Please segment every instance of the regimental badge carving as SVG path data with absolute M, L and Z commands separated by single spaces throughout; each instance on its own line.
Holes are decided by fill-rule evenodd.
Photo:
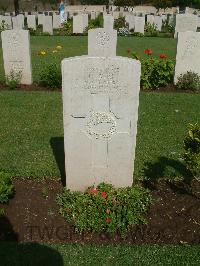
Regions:
M 116 124 L 117 126 L 116 120 L 113 114 L 112 113 L 102 112 L 96 112 L 92 111 L 89 116 L 88 121 L 86 125 L 86 131 L 88 135 L 93 137 L 96 139 L 108 139 L 112 137 L 112 135 L 116 133 Z

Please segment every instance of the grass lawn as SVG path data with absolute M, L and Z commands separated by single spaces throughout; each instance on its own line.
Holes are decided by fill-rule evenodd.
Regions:
M 143 266 L 152 265 L 152 266 L 159 265 L 170 265 L 174 266 L 181 265 L 179 266 L 186 265 L 191 266 L 200 265 L 200 247 L 196 246 L 118 246 L 94 246 L 68 245 L 50 245 L 28 244 L 2 243 L 0 245 L 0 258 L 2 266 L 33 266 L 41 266 L 46 265 L 51 266 L 76 265 L 120 265 L 118 266 L 127 265 L 145 265 Z
M 77 36 L 32 36 L 31 39 L 32 64 L 33 70 L 33 77 L 34 81 L 38 81 L 38 76 L 44 64 L 48 64 L 51 62 L 55 62 L 59 64 L 63 58 L 82 55 L 87 55 L 87 36 L 75 37 Z M 152 49 L 153 53 L 153 56 L 158 57 L 162 53 L 166 53 L 168 57 L 174 59 L 176 52 L 176 40 L 171 38 L 167 38 L 143 37 L 118 37 L 117 55 L 122 56 L 130 56 L 127 52 L 128 48 L 137 53 L 141 58 L 146 56 L 143 51 L 148 48 Z M 4 76 L 3 63 L 2 55 L 2 51 L 0 48 L 0 77 Z M 61 45 L 64 47 L 57 53 L 51 53 L 55 49 L 57 45 Z M 41 50 L 45 50 L 47 52 L 47 56 L 38 56 L 38 52 Z
M 30 177 L 60 177 L 60 171 L 56 161 L 63 162 L 63 139 L 62 104 L 61 93 L 57 92 L 27 92 L 5 91 L 0 93 L 0 104 L 1 108 L 0 125 L 0 168 L 8 172 L 13 176 Z M 146 168 L 145 175 L 154 177 L 167 176 L 173 174 L 175 170 L 177 175 L 184 175 L 184 169 L 180 159 L 183 146 L 183 139 L 187 129 L 186 127 L 188 123 L 200 122 L 200 110 L 199 106 L 200 98 L 200 94 L 174 93 L 146 93 L 142 92 L 140 95 L 140 101 L 138 131 L 135 166 L 135 177 L 141 177 L 143 168 Z M 55 153 L 59 158 L 55 159 Z

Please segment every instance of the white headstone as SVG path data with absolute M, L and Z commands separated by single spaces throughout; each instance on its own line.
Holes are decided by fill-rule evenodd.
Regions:
M 155 23 L 154 20 L 154 15 L 147 15 L 147 22 L 151 24 L 151 25 Z
M 126 15 L 125 19 L 129 26 L 129 30 L 134 29 L 135 25 L 135 16 L 131 14 L 127 14 L 129 15 Z
M 112 15 L 107 14 L 103 16 L 104 22 L 104 29 L 108 31 L 111 30 L 113 30 L 114 24 L 114 19 Z
M 48 34 L 53 35 L 53 27 L 52 20 L 52 16 L 44 16 L 43 31 L 45 33 L 50 33 Z
M 74 191 L 83 191 L 89 186 L 98 184 L 102 182 L 112 183 L 115 187 L 122 187 L 131 186 L 133 181 L 133 176 L 135 152 L 137 127 L 141 67 L 140 62 L 136 60 L 120 57 L 98 57 L 81 56 L 81 57 L 69 58 L 62 60 L 63 96 L 64 128 L 65 158 L 66 180 L 66 187 Z
M 154 19 L 155 26 L 156 26 L 158 31 L 161 31 L 162 27 L 162 17 L 160 16 L 155 16 Z
M 114 19 L 118 19 L 120 15 L 120 12 L 118 11 L 114 11 L 113 14 Z
M 23 24 L 21 18 L 20 20 L 18 16 L 14 16 L 16 17 L 12 17 L 13 30 L 14 29 L 23 29 Z
M 58 15 L 54 14 L 53 17 L 53 28 L 55 29 L 59 29 L 61 26 L 61 22 L 60 15 Z
M 97 29 L 92 29 L 88 31 L 88 55 L 91 56 L 97 56 L 101 57 L 102 56 L 107 57 L 112 56 L 116 56 L 117 36 L 117 32 L 116 30 L 110 31 L 106 31 L 105 29 L 101 28 L 95 28 Z
M 96 17 L 96 13 L 95 12 L 91 12 L 91 18 L 93 21 Z
M 17 14 L 17 17 L 20 22 L 21 24 L 22 22 L 22 28 L 24 28 L 24 15 L 23 14 L 19 14 L 18 16 Z
M 2 16 L 1 19 L 1 23 L 3 23 L 4 22 L 6 26 L 6 29 L 12 29 L 12 23 L 11 16 Z
M 83 33 L 85 29 L 88 25 L 88 14 L 81 14 L 79 15 L 73 16 L 73 33 Z
M 32 29 L 36 30 L 36 19 L 35 15 L 28 15 L 27 18 L 27 22 L 28 28 L 32 28 Z
M 44 21 L 44 19 L 45 15 L 43 14 L 38 14 L 38 25 L 43 25 Z
M 177 37 L 177 33 L 180 32 L 191 31 L 196 32 L 197 30 L 197 28 L 198 20 L 196 15 L 192 15 L 188 14 L 187 15 L 181 14 L 177 14 L 176 17 L 176 22 L 175 33 L 174 37 L 176 38 Z
M 16 74 L 21 74 L 21 83 L 24 84 L 32 84 L 32 72 L 31 61 L 30 42 L 29 31 L 25 30 L 6 30 L 1 33 L 2 42 L 3 56 L 5 73 L 8 77 L 10 75 L 12 71 Z
M 185 74 L 187 71 L 191 71 L 199 74 L 200 76 L 200 32 L 191 32 L 187 31 L 189 32 L 179 32 L 178 35 L 177 53 L 176 58 L 175 76 L 174 80 L 176 84 L 178 78 L 181 74 Z
M 144 34 L 145 19 L 145 17 L 135 17 L 135 30 L 133 31 L 138 32 Z

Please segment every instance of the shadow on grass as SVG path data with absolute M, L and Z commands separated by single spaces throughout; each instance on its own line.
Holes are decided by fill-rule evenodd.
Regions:
M 49 246 L 43 245 L 36 243 L 26 243 L 22 244 L 18 243 L 18 234 L 14 231 L 12 226 L 9 220 L 6 216 L 1 216 L 0 219 L 0 265 L 11 265 L 20 266 L 24 265 L 35 266 L 35 265 L 40 266 L 48 265 L 49 266 L 62 266 L 64 265 L 62 257 L 57 251 L 53 249 Z
M 190 184 L 190 183 L 192 179 L 192 175 L 191 173 L 182 162 L 178 161 L 179 160 L 170 159 L 166 157 L 159 157 L 157 161 L 155 163 L 147 162 L 144 165 L 143 172 L 143 176 L 147 178 L 152 184 L 154 184 L 161 178 L 173 179 L 173 178 L 177 177 L 181 177 L 184 179 L 185 183 Z
M 66 184 L 65 166 L 65 162 L 64 145 L 64 137 L 55 137 L 50 139 L 50 143 L 55 159 L 59 169 L 63 186 L 67 185 Z

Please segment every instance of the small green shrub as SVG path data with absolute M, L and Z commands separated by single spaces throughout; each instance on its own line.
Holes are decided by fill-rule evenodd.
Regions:
M 49 64 L 44 65 L 44 66 L 41 71 L 39 77 L 39 85 L 46 87 L 52 88 L 61 88 L 62 81 L 61 70 L 59 65 L 55 63 L 50 63 L 52 64 L 47 65 Z
M 22 72 L 21 71 L 17 72 L 16 72 L 13 70 L 11 70 L 10 74 L 6 76 L 6 84 L 9 88 L 11 90 L 15 90 L 19 85 L 21 81 L 22 76 Z
M 148 22 L 145 24 L 145 29 L 144 27 L 145 33 L 146 33 L 150 36 L 153 37 L 157 37 L 159 32 L 158 31 L 157 27 L 154 23 L 152 24 Z
M 143 34 L 139 32 L 132 32 L 131 35 L 137 37 L 144 37 L 144 34 Z
M 150 89 L 154 89 L 165 86 L 169 84 L 173 81 L 174 71 L 174 64 L 172 60 L 168 59 L 155 59 L 150 57 L 147 59 L 145 59 L 141 61 L 142 70 L 141 81 L 141 87 L 146 90 Z
M 2 171 L 0 171 L 0 203 L 4 203 L 8 202 L 9 198 L 13 193 L 13 187 L 10 175 Z
M 125 23 L 126 25 L 125 18 L 126 17 L 119 17 L 119 18 L 114 20 L 114 29 L 119 30 L 121 28 L 125 28 Z
M 87 26 L 84 32 L 88 32 L 88 30 L 95 28 L 103 28 L 103 17 L 101 13 L 99 16 L 98 16 L 94 19 L 89 20 L 88 27 Z
M 190 170 L 194 177 L 196 177 L 200 179 L 200 127 L 198 124 L 192 125 L 191 123 L 188 127 L 188 131 L 187 135 L 184 140 L 184 147 L 185 151 L 183 155 L 184 160 L 186 164 L 187 169 Z
M 60 212 L 65 219 L 70 223 L 74 225 L 77 232 L 82 232 L 86 230 L 94 231 L 98 233 L 103 232 L 111 233 L 118 232 L 124 237 L 129 228 L 134 225 L 147 222 L 144 216 L 152 202 L 152 198 L 147 190 L 138 186 L 116 189 L 110 184 L 100 183 L 97 187 L 98 188 L 90 187 L 83 193 L 79 192 L 72 192 L 69 190 L 65 189 L 63 193 L 57 196 L 56 200 L 60 208 Z
M 5 210 L 2 208 L 0 208 L 0 218 L 5 216 Z
M 176 84 L 179 89 L 188 90 L 200 91 L 200 76 L 198 74 L 191 71 L 186 72 L 188 73 L 182 74 L 178 77 L 178 81 L 177 84 Z

